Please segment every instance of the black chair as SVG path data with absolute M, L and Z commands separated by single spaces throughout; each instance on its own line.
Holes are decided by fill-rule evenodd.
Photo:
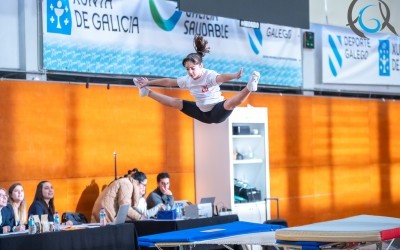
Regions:
M 67 221 L 72 221 L 74 225 L 78 225 L 86 223 L 88 223 L 88 221 L 86 217 L 83 213 L 75 212 L 66 212 L 62 214 L 62 222 L 64 223 Z
M 288 227 L 288 224 L 286 220 L 282 219 L 279 218 L 279 198 L 266 198 L 265 200 L 266 212 L 266 214 L 268 210 L 267 205 L 267 200 L 272 200 L 276 201 L 277 214 L 277 218 L 275 219 L 266 220 L 264 223 L 265 224 L 269 224 L 280 225 L 286 227 Z M 263 246 L 262 249 L 265 250 L 271 250 L 284 249 L 280 247 L 268 246 Z M 267 219 L 267 216 L 266 217 Z
M 267 205 L 267 201 L 270 200 L 276 201 L 276 210 L 277 218 L 275 219 L 266 220 L 264 223 L 265 224 L 272 224 L 279 225 L 283 226 L 288 227 L 288 224 L 286 220 L 278 218 L 280 217 L 279 212 L 279 198 L 266 198 L 263 200 L 265 200 L 266 218 L 267 218 L 268 209 Z
M 282 219 L 269 219 L 271 220 L 267 220 L 263 223 L 266 224 L 271 224 L 285 226 L 283 227 L 288 227 L 288 224 L 286 220 Z

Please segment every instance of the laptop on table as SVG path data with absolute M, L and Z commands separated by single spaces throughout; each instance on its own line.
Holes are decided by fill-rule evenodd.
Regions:
M 129 202 L 128 204 L 124 204 L 119 207 L 116 217 L 115 217 L 113 222 L 107 224 L 110 225 L 117 225 L 125 223 L 128 213 L 130 205 Z M 88 223 L 87 226 L 100 226 L 100 223 Z
M 117 225 L 125 223 L 128 213 L 130 205 L 129 202 L 128 204 L 124 204 L 119 207 L 117 214 L 114 220 L 115 221 L 109 224 L 113 225 Z

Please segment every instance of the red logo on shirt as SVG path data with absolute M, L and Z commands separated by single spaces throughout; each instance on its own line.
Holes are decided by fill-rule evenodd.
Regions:
M 204 93 L 209 91 L 208 86 L 206 85 L 202 87 L 202 92 Z

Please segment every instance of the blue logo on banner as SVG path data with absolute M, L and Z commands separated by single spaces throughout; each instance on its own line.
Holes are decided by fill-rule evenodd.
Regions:
M 71 18 L 71 14 L 69 4 L 69 0 L 47 0 L 47 32 L 52 33 L 57 33 L 61 34 L 70 35 L 72 26 Z
M 382 76 L 390 76 L 390 66 L 389 64 L 390 60 L 389 41 L 387 40 L 380 40 L 379 43 L 378 54 L 379 52 L 379 75 Z
M 329 56 L 329 65 L 332 75 L 336 77 L 338 74 L 337 69 L 334 62 L 341 68 L 343 63 L 343 61 L 342 57 L 339 52 L 338 48 L 332 36 L 330 34 L 328 37 L 329 44 L 333 53 L 333 57 L 331 56 Z M 340 44 L 341 47 L 342 45 L 341 36 L 337 36 L 338 41 Z
M 381 31 L 386 27 L 396 35 L 397 33 L 394 26 L 389 23 L 391 14 L 388 5 L 382 0 L 378 0 L 379 6 L 379 10 L 381 15 L 381 19 L 376 18 L 372 18 L 368 19 L 368 23 L 372 23 L 376 25 L 372 27 L 368 27 L 364 19 L 364 14 L 369 8 L 378 6 L 375 4 L 370 4 L 365 6 L 359 10 L 358 14 L 354 20 L 353 15 L 353 10 L 358 0 L 352 0 L 348 10 L 347 16 L 348 22 L 347 26 L 350 26 L 354 33 L 361 37 L 366 38 L 365 34 L 356 27 L 356 23 L 360 26 L 362 30 L 368 33 L 375 33 Z
M 180 18 L 182 14 L 182 12 L 177 10 L 167 19 L 164 19 L 159 12 L 155 3 L 154 0 L 149 0 L 150 9 L 153 19 L 158 26 L 165 31 L 170 31 L 174 29 Z
M 248 34 L 249 41 L 251 47 L 253 51 L 256 55 L 258 55 L 262 46 L 263 37 L 261 32 L 259 28 L 256 28 L 252 30 L 254 30 L 255 38 L 254 40 L 250 34 Z

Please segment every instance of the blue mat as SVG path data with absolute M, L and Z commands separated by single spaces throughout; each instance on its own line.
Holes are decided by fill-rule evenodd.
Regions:
M 284 228 L 285 227 L 280 225 L 266 224 L 253 223 L 247 222 L 238 221 L 236 222 L 216 225 L 176 231 L 138 237 L 139 246 L 153 246 L 157 243 L 178 242 L 194 242 L 238 235 L 252 233 L 274 231 L 278 229 Z

